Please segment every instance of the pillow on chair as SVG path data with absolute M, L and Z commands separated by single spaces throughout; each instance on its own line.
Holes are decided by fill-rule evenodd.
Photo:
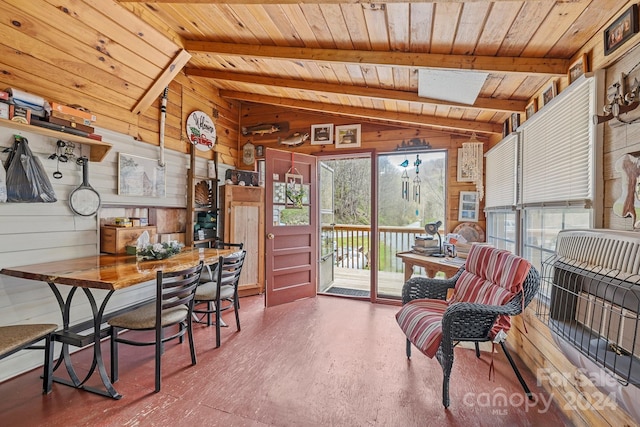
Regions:
M 523 284 L 532 265 L 525 259 L 517 256 L 506 250 L 499 250 L 485 245 L 472 245 L 469 255 L 465 264 L 465 270 L 456 283 L 455 292 L 450 303 L 461 302 L 470 302 L 491 305 L 504 305 L 518 293 L 522 291 Z M 500 316 L 489 334 L 492 339 L 502 328 L 506 333 L 510 328 L 510 316 Z
M 456 281 L 455 292 L 450 300 L 418 299 L 408 302 L 396 315 L 397 321 L 409 340 L 422 352 L 431 358 L 436 354 L 442 338 L 442 318 L 449 305 L 461 302 L 469 302 L 490 305 L 504 305 L 518 293 L 522 291 L 522 287 L 531 266 L 528 261 L 504 250 L 482 245 L 472 245 L 465 266 L 465 270 Z M 510 316 L 499 316 L 489 334 L 492 339 L 502 328 L 506 333 L 510 328 Z

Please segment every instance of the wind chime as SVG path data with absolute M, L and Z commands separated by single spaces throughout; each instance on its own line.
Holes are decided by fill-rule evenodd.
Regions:
M 419 155 L 416 155 L 416 159 L 414 163 L 416 174 L 415 178 L 413 180 L 413 201 L 417 203 L 418 204 L 420 204 L 421 180 L 419 177 L 419 167 L 422 162 L 422 160 L 420 160 Z
M 409 184 L 410 178 L 406 169 L 409 163 L 408 159 L 406 159 L 399 165 L 405 168 L 401 176 L 402 184 L 402 199 L 408 201 L 409 201 Z

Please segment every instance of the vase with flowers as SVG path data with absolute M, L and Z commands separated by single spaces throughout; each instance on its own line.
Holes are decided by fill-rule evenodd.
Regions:
M 151 260 L 158 260 L 167 258 L 177 254 L 181 251 L 184 246 L 183 244 L 176 241 L 149 244 L 138 246 L 136 250 L 136 256 L 138 261 Z

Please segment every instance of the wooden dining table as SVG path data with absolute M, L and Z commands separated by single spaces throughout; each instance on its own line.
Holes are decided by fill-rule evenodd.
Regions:
M 219 257 L 232 253 L 233 249 L 193 248 L 185 248 L 180 253 L 165 259 L 140 261 L 133 255 L 120 255 L 102 254 L 67 260 L 55 261 L 0 269 L 0 274 L 20 278 L 46 282 L 53 292 L 61 310 L 63 327 L 54 334 L 54 339 L 62 343 L 61 355 L 55 367 L 57 369 L 63 361 L 71 380 L 55 377 L 53 381 L 117 399 L 122 397 L 114 388 L 105 367 L 100 344 L 105 332 L 101 330 L 109 300 L 115 291 L 155 280 L 157 271 L 170 272 L 183 270 L 196 266 L 202 261 L 204 265 L 214 265 L 219 261 Z M 84 291 L 91 307 L 93 317 L 92 332 L 87 335 L 80 335 L 71 318 L 71 309 L 73 297 L 78 289 Z M 69 345 L 81 347 L 93 345 L 93 363 L 86 376 L 81 380 L 73 367 L 69 349 Z M 97 369 L 105 389 L 86 386 L 86 382 Z M 104 290 L 108 291 L 106 296 L 98 306 L 92 290 Z M 65 298 L 59 288 L 60 284 L 73 287 Z

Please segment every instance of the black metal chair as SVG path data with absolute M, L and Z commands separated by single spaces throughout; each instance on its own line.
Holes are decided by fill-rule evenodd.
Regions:
M 417 277 L 412 278 L 405 283 L 402 290 L 403 309 L 397 315 L 398 321 L 407 336 L 406 347 L 407 358 L 411 358 L 411 345 L 414 344 L 430 357 L 424 349 L 429 345 L 426 335 L 433 333 L 433 329 L 441 325 L 441 339 L 435 355 L 443 370 L 443 406 L 449 407 L 449 381 L 454 359 L 454 347 L 460 342 L 466 341 L 475 343 L 476 356 L 480 357 L 478 342 L 493 341 L 492 331 L 500 316 L 512 316 L 520 314 L 536 295 L 540 282 L 540 276 L 536 269 L 531 266 L 522 285 L 522 291 L 515 294 L 509 301 L 501 305 L 485 304 L 473 302 L 461 302 L 445 303 L 449 289 L 455 288 L 465 270 L 464 266 L 454 277 L 446 280 Z M 510 354 L 503 339 L 497 339 L 527 396 L 532 399 L 532 395 Z M 419 300 L 413 309 L 419 313 L 408 313 L 405 307 L 408 302 Z M 411 328 L 415 331 L 422 328 L 422 338 L 410 340 Z M 415 326 L 422 321 L 422 325 Z M 437 340 L 430 344 L 437 344 Z
M 156 301 L 109 320 L 111 349 L 111 378 L 114 384 L 119 378 L 118 365 L 118 343 L 139 346 L 155 345 L 155 392 L 159 392 L 161 387 L 161 358 L 163 351 L 163 343 L 178 337 L 182 343 L 183 337 L 187 332 L 190 348 L 192 365 L 196 365 L 196 356 L 193 338 L 191 315 L 193 310 L 195 291 L 198 285 L 203 265 L 201 260 L 198 266 L 180 271 L 172 272 L 166 272 L 158 271 L 156 277 Z M 155 331 L 154 340 L 135 340 L 122 337 L 118 332 L 123 329 L 127 329 L 131 331 Z M 165 329 L 178 325 L 178 331 L 165 337 Z
M 196 291 L 195 300 L 196 307 L 193 311 L 196 315 L 201 314 L 202 316 L 196 320 L 202 324 L 205 317 L 207 326 L 211 326 L 211 316 L 215 313 L 216 339 L 216 348 L 220 346 L 221 342 L 221 333 L 220 329 L 222 325 L 221 313 L 226 310 L 233 308 L 235 312 L 237 330 L 240 331 L 239 307 L 238 288 L 240 277 L 246 254 L 246 250 L 241 250 L 220 258 L 215 268 L 215 280 L 206 282 L 199 285 Z M 204 304 L 204 308 L 198 308 L 198 304 Z M 227 302 L 223 307 L 222 302 Z
M 201 283 L 211 282 L 216 280 L 217 271 L 216 269 L 219 264 L 215 264 L 212 269 L 210 265 L 205 265 L 200 280 Z M 235 249 L 240 252 L 244 247 L 244 243 L 231 243 L 219 241 L 216 242 L 214 247 L 217 249 Z
M 21 350 L 26 349 L 44 350 L 43 381 L 43 394 L 47 394 L 51 392 L 52 388 L 53 374 L 53 360 L 52 333 L 59 327 L 55 324 L 19 324 L 19 325 L 0 326 L 0 359 L 3 359 Z M 43 340 L 45 341 L 44 345 L 37 345 L 35 344 Z

